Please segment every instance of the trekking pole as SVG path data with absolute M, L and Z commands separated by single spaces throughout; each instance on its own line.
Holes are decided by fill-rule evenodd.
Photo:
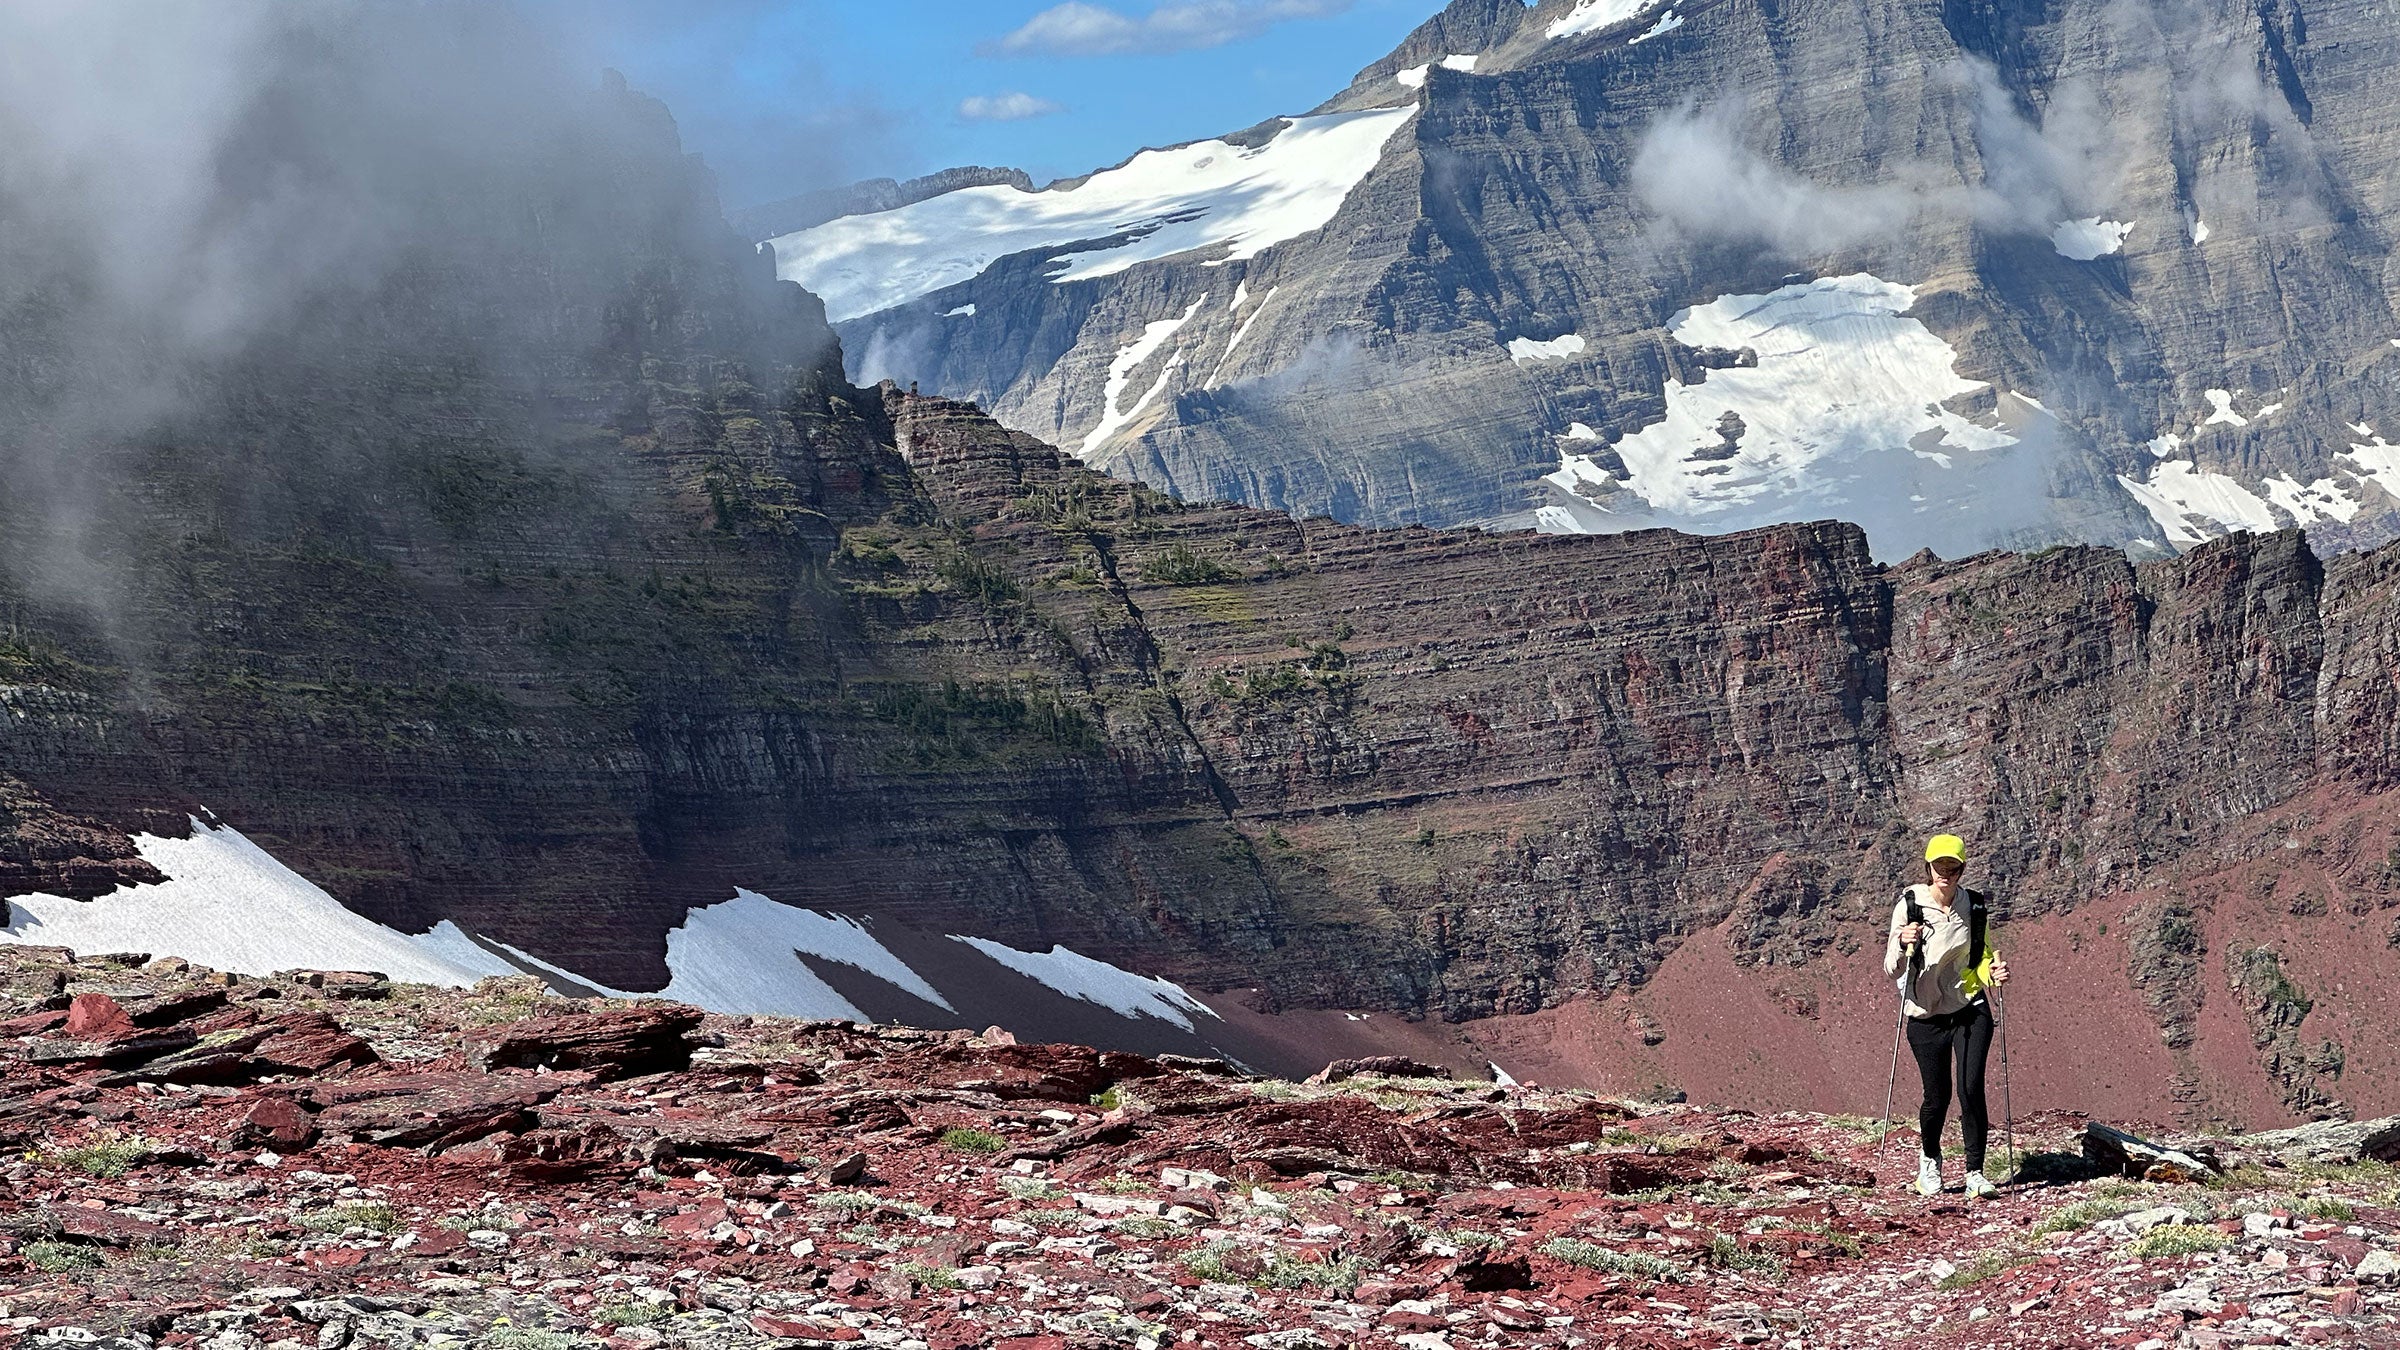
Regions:
M 2003 1088 L 2005 1137 L 2011 1161 L 2010 1180 L 2014 1181 L 2021 1168 L 2021 1159 L 2014 1140 L 2013 1121 L 2013 1105 L 2010 1094 L 2010 1080 L 2007 1029 L 2008 1022 L 2004 1006 L 2004 997 L 1999 986 L 1995 985 L 1993 989 L 2003 1064 Z
M 1892 1128 L 1892 1117 L 1896 1087 L 1897 1063 L 1905 1025 L 1905 995 L 1901 995 L 1893 1043 L 1890 1074 L 1887 1078 L 1887 1101 L 1876 1155 L 1878 1168 L 1883 1167 L 1888 1151 L 1888 1138 Z
M 1906 984 L 1905 979 L 1896 986 L 1898 1003 L 1890 1071 L 1887 1077 L 1887 1101 L 1876 1155 L 1878 1168 L 1883 1167 L 1888 1150 L 1888 1137 L 1891 1130 L 1896 1088 L 1897 1062 L 1904 1033 L 1906 1017 Z

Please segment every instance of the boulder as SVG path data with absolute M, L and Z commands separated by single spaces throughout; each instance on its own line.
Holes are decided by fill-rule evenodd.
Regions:
M 2333 1165 L 2348 1165 L 2364 1160 L 2400 1162 L 2400 1115 L 2362 1121 L 2317 1121 L 2290 1128 L 2232 1137 L 2225 1143 L 2244 1152 L 2262 1152 Z
M 1399 1055 L 1380 1055 L 1334 1060 L 1304 1081 L 1310 1084 L 1321 1085 L 1336 1083 L 1364 1074 L 1374 1074 L 1389 1077 L 1451 1079 L 1451 1073 L 1446 1069 Z
M 61 1031 L 69 1038 L 82 1041 L 115 1040 L 131 1035 L 137 1030 L 133 1019 L 117 1001 L 105 993 L 85 992 L 74 996 Z
M 593 1081 L 583 1074 L 554 1074 L 540 1077 L 435 1071 L 385 1074 L 310 1085 L 303 1093 L 306 1103 L 320 1108 L 315 1123 L 325 1134 L 365 1143 L 396 1147 L 423 1147 L 434 1151 L 495 1133 L 527 1130 L 535 1124 L 534 1109 L 569 1088 Z
M 2104 1169 L 2131 1177 L 2163 1182 L 2197 1182 L 2223 1170 L 2211 1151 L 2204 1147 L 2181 1150 L 2162 1145 L 2096 1121 L 2089 1121 L 2082 1138 L 2083 1156 Z
M 586 1070 L 603 1080 L 682 1070 L 691 1066 L 693 1047 L 690 1036 L 704 1017 L 700 1009 L 682 1005 L 647 1005 L 541 1018 L 476 1031 L 466 1038 L 467 1064 L 476 1069 L 531 1068 Z
M 319 1132 L 312 1114 L 287 1096 L 263 1097 L 253 1105 L 228 1138 L 229 1147 L 240 1150 L 269 1146 L 279 1152 L 297 1151 L 313 1144 Z

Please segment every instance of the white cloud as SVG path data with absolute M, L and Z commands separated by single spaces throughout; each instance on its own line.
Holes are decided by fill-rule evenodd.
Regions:
M 1186 51 L 1218 46 L 1255 35 L 1288 20 L 1329 16 L 1349 9 L 1353 0 L 1167 0 L 1139 18 L 1084 0 L 1069 0 L 1037 14 L 1016 30 L 985 46 L 985 53 L 1012 56 L 1098 56 Z
M 1062 105 L 1017 90 L 993 95 L 974 95 L 962 100 L 957 109 L 958 117 L 970 121 L 1019 121 L 1051 115 L 1063 111 Z
M 1748 101 L 1735 98 L 1702 114 L 1688 104 L 1659 118 L 1644 135 L 1632 165 L 1631 180 L 1638 196 L 1651 211 L 1691 238 L 1751 244 L 1788 257 L 1816 257 L 1901 231 L 1918 207 L 1907 187 L 1896 185 L 1830 187 L 1817 184 L 1749 148 L 1741 132 Z

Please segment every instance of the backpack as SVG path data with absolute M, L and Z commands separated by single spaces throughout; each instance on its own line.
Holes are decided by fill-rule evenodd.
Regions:
M 1970 972 L 1979 969 L 1983 960 L 1988 917 L 1987 896 L 1984 892 L 1968 889 L 1965 894 L 1970 935 L 1970 944 L 1966 968 Z M 1908 923 L 1922 925 L 1925 917 L 1912 887 L 1904 889 L 1902 898 Z M 1922 941 L 1910 950 L 1910 980 L 1922 973 Z

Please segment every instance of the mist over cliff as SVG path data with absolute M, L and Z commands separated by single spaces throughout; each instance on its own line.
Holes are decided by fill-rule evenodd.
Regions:
M 0 18 L 0 286 L 0 461 L 18 541 L 39 540 L 31 582 L 112 616 L 113 563 L 142 522 L 107 515 L 108 478 L 128 471 L 120 451 L 187 440 L 213 442 L 247 471 L 207 476 L 227 525 L 261 531 L 354 533 L 355 476 L 389 473 L 392 449 L 368 421 L 431 412 L 421 399 L 453 404 L 416 434 L 539 417 L 544 392 L 598 368 L 635 362 L 659 332 L 701 326 L 750 360 L 805 360 L 827 340 L 796 291 L 750 275 L 718 214 L 706 170 L 681 154 L 671 116 L 611 74 L 570 69 L 558 37 L 506 5 L 337 6 L 240 0 L 223 5 L 11 6 Z M 646 269 L 714 256 L 722 298 L 780 309 L 772 316 L 645 311 L 637 288 Z M 458 378 L 392 380 L 393 366 Z

